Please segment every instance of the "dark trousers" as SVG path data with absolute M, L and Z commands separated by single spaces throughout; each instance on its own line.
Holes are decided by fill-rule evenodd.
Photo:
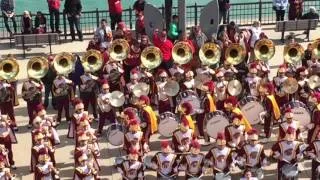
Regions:
M 62 112 L 64 108 L 65 111 L 65 116 L 67 121 L 71 120 L 70 119 L 69 110 L 69 98 L 67 97 L 58 97 L 57 99 L 56 97 L 57 109 L 58 111 L 57 122 L 61 122 Z
M 106 120 L 109 120 L 110 123 L 115 123 L 115 116 L 113 111 L 112 110 L 108 112 L 100 112 L 99 115 L 99 119 L 98 132 L 101 133 L 102 133 L 104 125 L 105 125 Z
M 228 15 L 227 17 L 228 13 L 228 10 L 224 10 L 226 11 L 219 11 L 219 21 L 221 25 L 221 21 L 223 24 L 227 24 L 228 22 L 228 17 L 227 19 Z
M 111 30 L 115 30 L 115 28 L 116 24 L 117 24 L 122 21 L 122 14 L 116 14 L 110 13 L 111 25 Z
M 35 113 L 36 107 L 42 102 L 28 101 L 27 104 L 27 108 L 29 119 L 29 125 L 32 125 L 33 124 L 33 120 L 35 117 Z
M 284 21 L 285 11 L 286 10 L 276 10 L 276 21 Z
M 165 17 L 166 29 L 168 29 L 171 22 L 172 11 L 173 1 L 171 0 L 165 0 Z
M 170 60 L 165 62 L 163 61 L 161 62 L 160 67 L 161 68 L 162 68 L 168 72 L 169 72 L 169 69 L 173 67 L 173 62 L 174 61 Z
M 84 110 L 87 111 L 88 111 L 89 107 L 89 105 L 91 105 L 93 113 L 94 118 L 95 118 L 99 117 L 97 115 L 97 105 L 95 95 L 94 93 L 90 94 L 82 94 L 81 92 L 80 96 L 83 102 L 84 106 Z
M 83 40 L 83 37 L 82 32 L 80 26 L 80 17 L 78 17 L 74 15 L 73 15 L 69 17 L 68 18 L 70 28 L 70 32 L 71 34 L 72 40 L 75 40 L 75 29 L 73 28 L 76 28 L 78 37 L 79 37 L 79 40 Z
M 56 32 L 59 31 L 59 25 L 60 17 L 59 10 L 55 9 L 49 9 L 50 17 L 50 27 L 52 32 Z
M 0 144 L 4 145 L 5 147 L 8 151 L 8 155 L 9 165 L 11 166 L 15 164 L 14 160 L 13 159 L 12 144 L 11 142 L 0 142 Z
M 264 131 L 266 135 L 266 139 L 267 138 L 271 137 L 271 132 L 272 120 L 271 116 L 269 117 L 265 117 L 264 124 Z
M 317 172 L 317 169 L 320 165 L 320 163 L 314 160 L 312 160 L 312 170 L 311 168 L 312 174 L 312 178 L 310 179 L 314 180 L 318 179 L 320 176 Z
M 10 102 L 4 102 L 0 104 L 0 109 L 2 114 L 7 114 L 9 117 L 11 121 L 11 125 L 12 127 L 16 127 L 17 126 L 16 123 L 14 112 L 14 107 L 12 101 L 8 101 Z
M 51 101 L 52 101 L 51 103 L 54 108 L 56 105 L 54 97 L 52 93 L 52 84 L 45 84 L 45 93 L 44 106 L 47 108 L 49 104 L 49 97 L 51 93 Z
M 3 13 L 2 13 L 4 20 L 5 26 L 8 32 L 11 33 L 12 33 L 11 29 L 10 29 L 8 21 L 9 17 L 8 17 Z M 13 24 L 14 32 L 17 33 L 17 24 L 15 18 L 15 16 L 14 16 L 9 19 L 11 19 Z

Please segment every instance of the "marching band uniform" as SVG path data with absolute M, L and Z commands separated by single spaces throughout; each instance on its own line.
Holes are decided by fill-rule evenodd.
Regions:
M 10 168 L 6 167 L 6 158 L 4 156 L 0 155 L 0 179 L 3 180 L 11 180 L 15 177 L 11 172 Z
M 315 140 L 317 135 L 317 133 L 320 129 L 320 93 L 319 93 L 316 92 L 311 94 L 311 102 L 312 102 L 316 105 L 312 113 L 312 117 L 311 124 L 307 126 L 309 130 L 308 132 L 307 143 L 309 144 Z
M 11 127 L 15 128 L 14 129 L 14 130 L 18 130 L 16 123 L 14 111 L 14 96 L 15 88 L 10 84 L 0 79 L 0 91 L 4 92 L 5 95 L 1 95 L 4 97 L 0 97 L 0 106 L 1 114 L 6 114 L 10 117 L 11 123 Z
M 41 90 L 42 92 L 42 86 L 41 81 L 31 78 L 28 79 L 30 80 L 28 80 L 23 83 L 22 90 L 22 95 L 23 99 L 27 102 L 27 109 L 29 118 L 29 122 L 28 127 L 31 128 L 33 122 L 31 121 L 35 118 L 34 116 L 36 107 L 40 104 L 41 104 L 42 99 L 42 95 Z
M 138 123 L 141 123 L 138 115 L 137 114 L 136 109 L 132 108 L 133 107 L 129 107 L 127 108 L 126 108 L 121 112 L 120 117 L 121 117 L 123 122 L 122 122 L 125 126 L 125 127 L 129 129 L 131 127 L 129 127 L 131 120 L 138 120 Z
M 249 72 L 248 76 L 245 80 L 246 84 L 245 83 L 247 93 L 252 96 L 257 97 L 259 96 L 258 88 L 261 82 L 261 78 L 258 76 L 257 75 L 258 70 L 257 69 L 257 64 L 253 63 L 251 63 L 249 68 Z
M 168 141 L 163 141 L 162 140 L 161 145 L 162 152 L 159 152 L 154 155 L 151 161 L 152 163 L 153 169 L 156 169 L 157 171 L 157 177 L 160 178 L 164 175 L 165 176 L 175 176 L 175 173 L 176 175 L 178 171 L 177 166 L 178 166 L 177 159 L 177 155 L 173 154 L 172 151 L 172 150 Z
M 286 121 L 281 123 L 279 126 L 279 132 L 278 136 L 280 140 L 281 139 L 285 138 L 286 134 L 286 130 L 287 131 L 289 127 L 291 127 L 296 130 L 295 131 L 296 139 L 300 139 L 300 135 L 301 131 L 299 126 L 299 122 L 293 120 L 293 115 L 294 115 L 291 108 L 287 108 L 285 111 L 285 115 Z
M 162 69 L 160 69 L 158 73 L 159 76 L 161 80 L 156 82 L 157 87 L 158 91 L 158 108 L 159 114 L 161 114 L 165 112 L 171 111 L 171 105 L 170 98 L 166 93 L 164 90 L 164 86 L 166 85 L 167 81 L 167 79 L 168 75 L 166 71 Z
M 15 169 L 15 163 L 13 159 L 13 157 L 12 144 L 17 143 L 17 140 L 14 132 L 7 121 L 9 119 L 7 119 L 8 117 L 4 115 L 1 115 L 0 124 L 0 144 L 4 145 L 5 147 L 8 151 L 8 157 L 9 163 L 11 167 L 11 168 Z
M 133 94 L 133 90 L 134 86 L 138 84 L 139 82 L 139 78 L 140 80 L 138 73 L 139 72 L 135 69 L 133 69 L 130 73 L 130 82 L 128 83 L 126 83 L 126 98 L 130 100 L 129 101 L 130 106 L 136 107 L 135 106 L 135 105 L 137 102 L 139 97 L 137 97 Z
M 176 130 L 173 132 L 172 141 L 174 148 L 175 152 L 177 153 L 181 153 L 188 152 L 190 149 L 190 144 L 192 140 L 193 136 L 193 130 L 191 129 L 189 129 L 189 122 L 184 119 L 180 125 L 180 129 Z
M 59 172 L 55 167 L 55 165 L 50 161 L 50 157 L 47 150 L 45 149 L 41 149 L 39 152 L 38 162 L 35 169 L 34 178 L 36 180 L 54 180 L 59 179 L 59 175 L 58 177 Z
M 75 166 L 74 175 L 73 179 L 76 180 L 97 180 L 97 173 L 98 173 L 96 169 L 90 165 L 87 161 L 88 161 L 88 157 L 85 153 L 79 152 L 81 153 L 76 154 L 76 158 L 80 163 L 80 164 Z
M 225 134 L 227 145 L 231 148 L 233 148 L 240 149 L 247 139 L 247 135 L 245 131 L 245 126 L 242 124 L 241 123 L 242 115 L 237 114 L 239 115 L 234 115 L 234 117 L 232 119 L 232 124 L 225 127 Z
M 265 63 L 265 62 L 258 59 L 255 60 L 251 63 L 255 63 L 257 68 L 257 73 L 260 78 L 262 78 L 262 82 L 268 82 L 268 75 L 270 71 L 269 65 Z
M 139 152 L 139 156 L 142 156 L 143 154 L 144 149 L 143 142 L 143 133 L 140 128 L 140 126 L 137 120 L 136 119 L 132 119 L 129 123 L 129 131 L 125 134 L 124 139 L 124 149 L 127 153 L 128 155 L 130 149 L 134 149 L 138 151 Z
M 298 99 L 299 100 L 307 105 L 309 96 L 310 89 L 308 85 L 309 79 L 307 78 L 308 74 L 308 70 L 304 67 L 303 66 L 299 68 L 296 71 L 298 78 L 297 77 L 298 83 L 298 89 L 297 93 Z
M 277 76 L 273 78 L 273 82 L 275 89 L 275 97 L 279 106 L 282 107 L 289 101 L 287 96 L 283 89 L 283 84 L 287 79 L 288 78 L 285 74 L 287 70 L 286 66 L 284 63 L 282 66 L 281 64 L 278 70 L 278 74 Z
M 124 71 L 122 65 L 116 61 L 110 60 L 105 65 L 102 71 L 103 71 L 102 78 L 103 79 L 107 80 L 109 84 L 111 92 L 116 90 L 121 91 L 125 85 L 124 81 L 123 76 Z
M 111 94 L 109 91 L 109 85 L 107 81 L 104 81 L 102 84 L 102 91 L 99 95 L 97 99 L 97 103 L 99 108 L 99 124 L 97 132 L 97 135 L 101 135 L 105 124 L 106 120 L 109 120 L 111 124 L 115 122 L 115 114 L 114 110 L 113 110 L 109 100 L 111 95 Z
M 319 172 L 320 166 L 320 135 L 320 131 L 315 132 L 316 136 L 314 140 L 310 143 L 306 150 L 306 154 L 310 157 L 312 158 L 312 166 L 311 170 L 312 174 L 312 180 L 314 179 L 318 179 L 317 176 L 317 175 L 319 176 L 320 175 L 316 173 Z
M 194 139 L 191 143 L 191 148 L 190 150 L 191 154 L 188 154 L 182 157 L 182 159 L 180 163 L 180 168 L 181 166 L 184 170 L 185 169 L 186 178 L 185 178 L 186 180 L 193 177 L 199 177 L 204 171 L 204 164 L 205 156 L 201 153 L 200 152 L 201 145 L 195 140 Z
M 82 99 L 84 106 L 85 111 L 88 111 L 89 105 L 91 104 L 93 115 L 95 119 L 98 117 L 97 114 L 96 106 L 97 106 L 96 98 L 97 84 L 98 77 L 97 77 L 93 75 L 88 72 L 85 72 L 85 74 L 81 76 L 80 77 L 81 81 L 79 91 L 80 89 L 80 98 Z
M 117 167 L 118 171 L 124 178 L 121 179 L 125 180 L 140 180 L 144 179 L 143 163 L 142 163 L 137 159 L 139 159 L 139 155 L 140 153 L 135 149 L 130 149 L 129 155 L 128 156 L 128 160 L 125 160 Z
M 57 120 L 57 124 L 60 124 L 61 120 L 62 112 L 64 108 L 65 111 L 65 116 L 67 121 L 70 121 L 69 109 L 69 105 L 70 101 L 69 99 L 70 85 L 72 85 L 72 81 L 68 79 L 62 75 L 58 75 L 54 81 L 53 84 L 53 92 L 56 101 L 58 112 Z
M 294 131 L 296 130 L 291 127 L 289 127 L 286 132 L 286 136 L 284 140 L 281 140 L 274 144 L 272 148 L 272 156 L 276 159 L 278 159 L 278 179 L 281 179 L 282 175 L 282 167 L 286 164 L 294 164 L 299 160 L 303 158 L 303 157 L 300 146 L 301 146 L 301 142 L 295 140 L 295 134 Z
M 224 101 L 227 97 L 228 96 L 227 89 L 228 81 L 226 81 L 224 77 L 224 73 L 221 71 L 217 71 L 216 76 L 218 80 L 217 80 L 215 84 L 216 84 L 214 92 L 215 92 L 217 98 L 216 102 L 216 106 L 217 110 L 223 110 L 224 108 Z
M 186 70 L 185 76 L 185 80 L 182 85 L 181 87 L 181 91 L 190 90 L 195 90 L 194 77 L 193 79 L 194 75 L 194 74 L 192 70 L 188 70 L 187 72 Z

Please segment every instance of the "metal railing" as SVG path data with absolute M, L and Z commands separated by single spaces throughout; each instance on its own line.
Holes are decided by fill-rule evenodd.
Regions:
M 237 24 L 243 26 L 252 24 L 253 21 L 258 20 L 264 25 L 269 24 L 274 24 L 276 20 L 275 13 L 272 9 L 272 1 L 265 2 L 259 1 L 261 2 L 247 3 L 236 3 L 232 4 L 229 12 L 228 19 L 229 21 L 233 21 Z M 105 19 L 110 20 L 109 13 L 107 10 L 101 10 L 97 9 L 94 11 L 86 11 L 82 13 L 81 22 L 81 28 L 84 34 L 92 34 L 97 26 L 98 27 L 101 19 Z M 202 9 L 205 5 L 199 5 L 196 3 L 192 5 L 186 7 L 186 12 L 187 28 L 199 24 L 199 19 Z M 135 14 L 134 9 L 130 8 L 123 11 L 122 18 L 129 28 L 134 29 L 135 25 Z M 60 15 L 60 28 L 63 32 L 63 35 L 66 39 L 69 34 L 69 26 L 67 18 L 62 12 Z M 320 9 L 320 0 L 305 0 L 304 5 L 304 12 L 308 12 L 310 7 L 313 6 L 317 9 Z M 4 17 L 0 16 L 0 39 L 10 38 L 9 34 L 6 30 L 3 18 Z M 20 23 L 22 15 L 16 15 L 17 26 L 18 32 L 21 32 L 21 27 Z M 50 27 L 49 23 L 50 15 L 48 14 L 44 14 L 47 19 L 47 31 L 50 31 Z M 173 7 L 173 14 L 177 14 L 177 7 Z M 163 15 L 164 13 L 164 6 L 160 7 L 159 8 Z M 10 27 L 13 27 L 11 22 L 9 19 Z

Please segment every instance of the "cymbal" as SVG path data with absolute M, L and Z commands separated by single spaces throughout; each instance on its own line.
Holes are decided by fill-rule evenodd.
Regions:
M 293 94 L 297 91 L 299 86 L 297 80 L 294 78 L 290 77 L 286 79 L 283 84 L 283 89 L 285 93 L 289 94 Z
M 120 107 L 124 104 L 125 100 L 125 97 L 123 93 L 119 91 L 114 91 L 111 93 L 110 100 L 109 98 L 110 104 L 114 107 Z
M 238 96 L 242 91 L 242 85 L 240 81 L 238 80 L 231 80 L 233 81 L 229 81 L 227 88 L 228 92 L 231 96 Z
M 172 97 L 177 95 L 179 92 L 180 88 L 179 83 L 173 80 L 168 80 L 164 87 L 164 91 L 165 91 L 167 95 Z
M 320 77 L 317 75 L 313 75 L 310 77 L 309 78 L 308 84 L 311 89 L 315 89 L 315 88 L 320 86 Z
M 134 86 L 132 91 L 133 93 L 136 97 L 140 97 L 142 95 L 148 95 L 149 93 L 150 88 L 148 84 L 141 82 L 140 82 Z
M 204 84 L 212 80 L 212 77 L 210 75 L 206 74 L 200 74 L 196 76 L 194 81 L 195 85 L 196 88 L 202 90 L 203 83 Z

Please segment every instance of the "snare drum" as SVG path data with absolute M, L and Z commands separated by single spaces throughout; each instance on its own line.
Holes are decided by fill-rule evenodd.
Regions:
M 289 164 L 285 164 L 281 169 L 283 176 L 287 178 L 292 178 L 297 177 L 298 173 L 298 169 L 296 164 L 293 165 Z
M 109 128 L 107 130 L 107 139 L 110 144 L 115 146 L 119 146 L 123 144 L 124 142 L 124 129 L 123 125 L 117 124 L 111 124 Z
M 181 92 L 179 93 L 176 98 L 177 104 L 181 105 L 182 104 L 185 102 L 189 102 L 192 106 L 193 110 L 192 109 L 191 115 L 193 115 L 201 111 L 201 103 L 199 98 L 196 93 L 196 92 L 189 90 L 185 90 L 187 91 Z
M 227 117 L 224 112 L 217 110 L 219 111 L 212 112 L 205 115 L 206 122 L 206 126 L 207 133 L 210 137 L 215 138 L 216 138 L 218 132 L 222 132 L 226 129 L 224 128 L 229 125 L 229 121 Z
M 303 127 L 311 123 L 311 116 L 310 111 L 309 111 L 307 106 L 303 103 L 299 101 L 294 101 L 287 103 L 285 106 L 285 108 L 291 108 L 294 115 L 292 120 L 299 121 L 299 124 Z
M 259 123 L 260 121 L 260 113 L 264 112 L 265 110 L 263 106 L 258 100 L 256 97 L 251 96 L 247 96 L 242 99 L 239 104 L 240 104 L 240 108 L 243 113 L 243 115 L 247 118 L 251 125 L 254 125 Z
M 160 121 L 158 126 L 158 130 L 159 134 L 160 134 L 165 137 L 171 137 L 173 133 L 178 127 L 179 123 L 178 124 L 178 119 L 174 113 L 169 112 L 165 112 L 161 114 L 160 115 Z

